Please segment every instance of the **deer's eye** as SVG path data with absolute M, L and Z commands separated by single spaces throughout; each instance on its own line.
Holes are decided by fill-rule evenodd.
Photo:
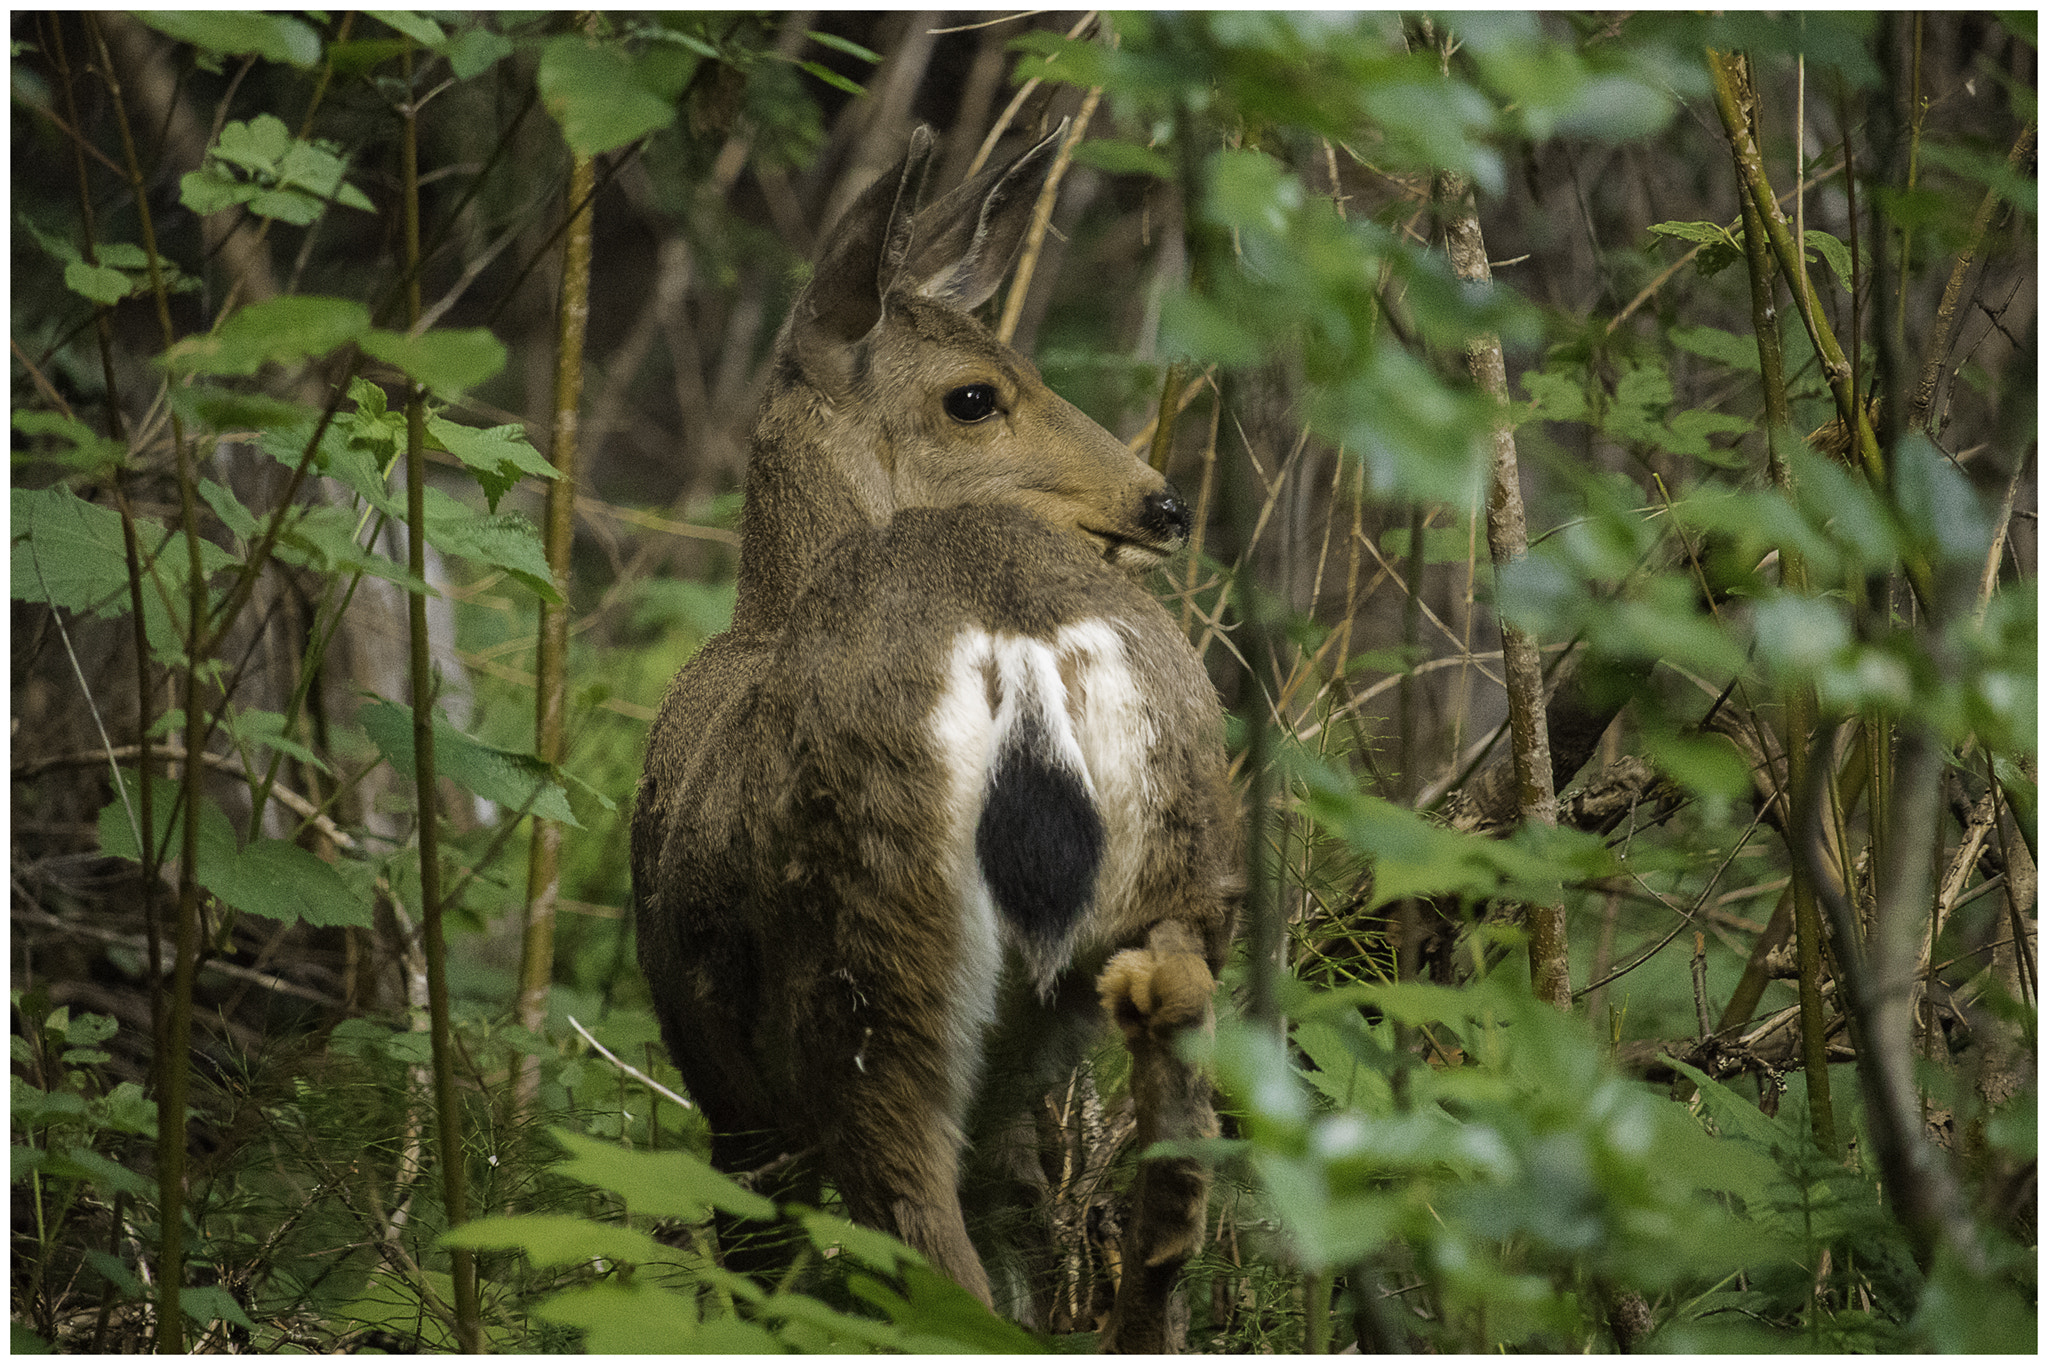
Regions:
M 941 401 L 948 416 L 961 423 L 970 424 L 982 422 L 998 409 L 998 393 L 992 385 L 977 383 L 962 386 L 949 391 Z

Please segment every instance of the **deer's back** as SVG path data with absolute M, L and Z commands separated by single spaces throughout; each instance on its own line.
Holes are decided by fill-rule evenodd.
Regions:
M 774 635 L 722 635 L 676 678 L 653 730 L 633 836 L 643 971 L 690 986 L 664 1023 L 675 1055 L 708 1058 L 684 1069 L 715 1121 L 771 1123 L 778 1095 L 831 1108 L 815 1083 L 818 1047 L 855 1047 L 889 993 L 888 1027 L 936 1055 L 930 1083 L 958 1101 L 975 1082 L 960 1054 L 977 1051 L 1004 959 L 1043 990 L 1075 955 L 1135 938 L 1166 908 L 1214 905 L 1206 936 L 1212 965 L 1221 965 L 1234 852 L 1216 695 L 1175 624 L 1147 593 L 1080 543 L 1009 507 L 910 509 L 834 544 Z

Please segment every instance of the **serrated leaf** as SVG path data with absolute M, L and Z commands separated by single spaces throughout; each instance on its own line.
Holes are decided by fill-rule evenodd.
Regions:
M 567 1215 L 547 1214 L 525 1214 L 482 1217 L 445 1231 L 438 1240 L 443 1247 L 479 1250 L 519 1250 L 538 1268 L 580 1264 L 597 1258 L 639 1264 L 673 1259 L 674 1254 L 645 1233 L 632 1228 Z
M 313 750 L 284 734 L 286 717 L 274 711 L 252 708 L 234 713 L 224 724 L 239 743 L 260 745 L 273 748 L 296 760 L 325 772 L 332 770 Z
M 523 426 L 509 424 L 487 429 L 472 428 L 437 416 L 428 416 L 428 436 L 474 472 L 493 513 L 499 498 L 525 474 L 549 479 L 559 477 L 558 471 L 525 439 Z
M 40 490 L 13 488 L 10 495 L 11 593 L 16 599 L 48 603 L 75 611 L 93 610 L 104 616 L 117 616 L 128 609 L 127 574 L 120 515 L 114 510 L 83 501 L 63 485 Z M 157 522 L 137 520 L 138 549 L 146 569 L 153 554 L 159 574 L 175 593 L 183 585 L 187 562 L 182 531 L 173 536 Z M 201 538 L 202 569 L 209 574 L 237 562 L 232 554 Z M 153 588 L 145 587 L 145 604 L 158 605 Z
M 480 515 L 448 495 L 430 486 L 424 502 L 427 541 L 438 550 L 511 574 L 546 601 L 561 602 L 538 533 L 529 521 L 515 513 Z
M 1672 221 L 1651 225 L 1649 231 L 1660 235 L 1701 244 L 1738 245 L 1738 239 L 1719 223 L 1708 221 Z
M 142 11 L 135 13 L 147 25 L 173 38 L 227 56 L 253 52 L 269 61 L 286 63 L 303 68 L 317 65 L 321 58 L 321 43 L 316 31 L 298 19 L 272 14 L 218 10 Z
M 535 815 L 579 827 L 561 786 L 554 781 L 545 764 L 531 755 L 497 749 L 466 736 L 437 714 L 433 718 L 435 770 L 440 777 L 452 780 L 471 792 L 514 812 L 529 809 Z M 357 717 L 387 761 L 406 779 L 414 778 L 412 709 L 406 705 L 379 700 L 365 703 Z
M 552 40 L 543 51 L 536 77 L 544 104 L 562 130 L 566 143 L 578 155 L 593 156 L 621 147 L 674 121 L 677 106 L 646 89 L 636 80 L 633 61 L 617 46 L 596 43 L 579 35 L 565 35 Z
M 111 305 L 126 297 L 135 287 L 129 277 L 121 271 L 103 265 L 95 266 L 81 260 L 65 265 L 64 276 L 66 287 L 98 304 Z
M 180 202 L 201 217 L 249 202 L 262 192 L 260 187 L 234 180 L 212 167 L 185 173 L 180 180 Z
M 507 349 L 486 329 L 472 329 L 438 329 L 417 337 L 375 329 L 365 330 L 360 340 L 364 351 L 392 365 L 443 397 L 454 397 L 497 374 L 505 365 Z
M 315 415 L 304 406 L 258 392 L 243 392 L 205 384 L 195 383 L 170 387 L 169 396 L 173 407 L 188 423 L 188 432 L 195 428 L 217 432 L 248 431 L 269 432 L 302 426 L 309 436 Z
M 550 1128 L 550 1133 L 572 1156 L 552 1169 L 557 1173 L 620 1195 L 635 1214 L 693 1222 L 701 1221 L 713 1206 L 741 1217 L 764 1220 L 775 1216 L 775 1203 L 763 1196 L 747 1190 L 699 1159 L 682 1151 L 637 1152 L 563 1128 Z
M 231 315 L 214 334 L 186 338 L 166 353 L 165 362 L 178 371 L 191 374 L 250 375 L 267 362 L 286 362 L 323 355 L 360 338 L 371 328 L 368 310 L 356 301 L 315 296 L 284 296 L 245 306 Z
M 202 798 L 196 841 L 198 883 L 226 904 L 243 912 L 286 922 L 302 920 L 310 925 L 368 927 L 372 922 L 372 904 L 356 895 L 332 867 L 308 851 L 281 840 L 259 839 L 245 849 L 238 848 L 231 825 L 210 798 Z M 152 814 L 156 824 L 156 844 L 168 860 L 177 858 L 182 846 L 182 806 L 174 783 L 153 778 Z M 98 823 L 103 854 L 142 861 L 126 807 L 118 795 L 100 812 Z

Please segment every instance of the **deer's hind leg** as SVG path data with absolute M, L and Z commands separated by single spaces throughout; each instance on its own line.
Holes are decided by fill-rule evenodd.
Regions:
M 1188 1030 L 1213 1028 L 1211 999 L 1215 986 L 1199 937 L 1187 925 L 1169 919 L 1153 926 L 1143 947 L 1124 950 L 1111 959 L 1099 980 L 1103 1004 L 1123 1032 L 1132 1057 L 1131 1088 L 1136 1126 L 1135 1145 L 1141 1152 L 1157 1142 L 1214 1137 L 1219 1131 L 1206 1075 L 1179 1055 L 1175 1041 Z M 1210 1175 L 1199 1159 L 1175 1156 L 1142 1161 L 1132 1192 L 1124 1245 L 1123 1277 L 1102 1343 L 1104 1351 L 1159 1354 L 1176 1348 L 1169 1322 L 1169 1298 L 1180 1268 L 1203 1243 Z

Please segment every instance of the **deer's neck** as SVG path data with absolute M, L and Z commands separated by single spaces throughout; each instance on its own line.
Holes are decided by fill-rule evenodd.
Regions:
M 804 421 L 763 420 L 750 455 L 746 481 L 741 550 L 734 630 L 761 635 L 779 630 L 827 548 L 851 532 L 885 523 L 890 513 L 887 480 L 874 449 L 874 434 L 838 428 L 824 435 L 830 416 L 822 418 L 813 404 L 805 404 Z

